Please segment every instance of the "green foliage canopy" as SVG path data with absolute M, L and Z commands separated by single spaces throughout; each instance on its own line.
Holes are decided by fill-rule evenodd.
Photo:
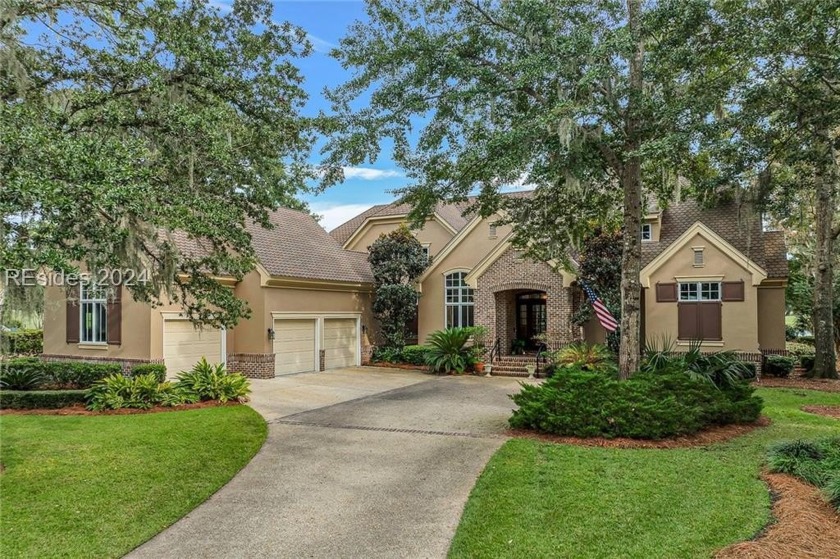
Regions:
M 91 270 L 128 269 L 148 272 L 150 282 L 128 286 L 136 299 L 155 303 L 163 296 L 185 307 L 190 317 L 204 323 L 229 326 L 250 313 L 246 305 L 210 276 L 229 275 L 240 278 L 255 264 L 245 221 L 265 222 L 267 209 L 280 205 L 299 206 L 294 197 L 309 172 L 304 160 L 312 141 L 306 123 L 298 114 L 305 98 L 299 73 L 291 59 L 309 53 L 304 31 L 291 25 L 273 23 L 271 3 L 266 0 L 237 0 L 232 11 L 223 15 L 203 0 L 5 0 L 0 3 L 0 207 L 2 211 L 0 269 L 35 267 L 68 270 L 81 263 Z

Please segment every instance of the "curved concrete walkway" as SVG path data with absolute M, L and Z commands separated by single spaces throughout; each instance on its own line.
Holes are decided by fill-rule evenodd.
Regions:
M 444 558 L 470 491 L 491 454 L 504 442 L 503 431 L 513 405 L 507 395 L 517 391 L 517 382 L 513 379 L 465 377 L 433 377 L 417 372 L 362 368 L 295 375 L 254 382 L 253 406 L 270 422 L 267 442 L 255 457 L 227 486 L 178 522 L 127 556 L 133 558 L 247 557 L 252 558 Z

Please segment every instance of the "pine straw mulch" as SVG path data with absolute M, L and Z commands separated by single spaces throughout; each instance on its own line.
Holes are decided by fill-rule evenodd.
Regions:
M 147 409 L 140 409 L 124 408 L 116 410 L 108 410 L 96 412 L 88 410 L 81 404 L 77 404 L 68 407 L 56 409 L 4 409 L 0 410 L 0 415 L 45 415 L 78 416 L 119 415 L 129 415 L 180 411 L 215 407 L 240 405 L 240 402 L 233 402 L 205 401 L 192 404 L 184 404 L 177 406 L 157 406 Z
M 767 377 L 762 376 L 760 380 L 754 382 L 753 385 L 757 387 L 787 388 L 794 389 L 806 389 L 833 392 L 840 392 L 840 379 L 813 379 L 801 376 L 792 376 L 787 378 Z
M 716 559 L 823 559 L 840 557 L 840 516 L 821 496 L 818 489 L 792 476 L 784 474 L 764 474 L 762 477 L 769 486 L 774 499 L 773 510 L 774 521 L 752 540 L 735 544 L 723 549 L 715 555 Z
M 606 448 L 629 449 L 668 449 L 704 446 L 725 441 L 741 436 L 759 428 L 768 426 L 771 422 L 769 418 L 762 416 L 753 424 L 737 424 L 715 427 L 695 434 L 659 440 L 651 440 L 624 438 L 605 438 L 601 437 L 585 438 L 560 436 L 536 432 L 524 429 L 511 429 L 507 432 L 511 437 L 524 438 L 553 443 Z
M 813 405 L 809 406 L 804 406 L 800 409 L 805 412 L 825 416 L 836 419 L 840 419 L 840 405 Z

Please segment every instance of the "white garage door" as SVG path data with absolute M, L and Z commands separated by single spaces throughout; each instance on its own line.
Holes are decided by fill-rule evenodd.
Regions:
M 222 352 L 221 333 L 220 329 L 196 329 L 189 320 L 164 320 L 163 346 L 164 360 L 167 371 L 167 378 L 173 378 L 182 371 L 190 370 L 203 356 L 210 363 L 219 363 L 223 361 L 221 353 Z
M 356 356 L 358 345 L 358 334 L 356 326 L 356 319 L 324 319 L 324 328 L 325 369 L 356 366 Z
M 275 355 L 275 374 L 289 374 L 316 370 L 315 354 L 316 324 L 315 319 L 280 319 L 274 321 L 275 338 L 273 348 Z

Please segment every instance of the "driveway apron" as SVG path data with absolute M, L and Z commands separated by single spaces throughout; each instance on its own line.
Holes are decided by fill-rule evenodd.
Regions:
M 505 440 L 503 431 L 513 405 L 507 396 L 518 388 L 512 379 L 464 377 L 433 377 L 419 373 L 368 368 L 355 368 L 321 373 L 310 373 L 254 382 L 253 406 L 270 422 L 267 441 L 255 458 L 219 492 L 179 521 L 127 556 L 134 558 L 186 557 L 361 558 L 444 558 L 470 491 L 488 459 Z

